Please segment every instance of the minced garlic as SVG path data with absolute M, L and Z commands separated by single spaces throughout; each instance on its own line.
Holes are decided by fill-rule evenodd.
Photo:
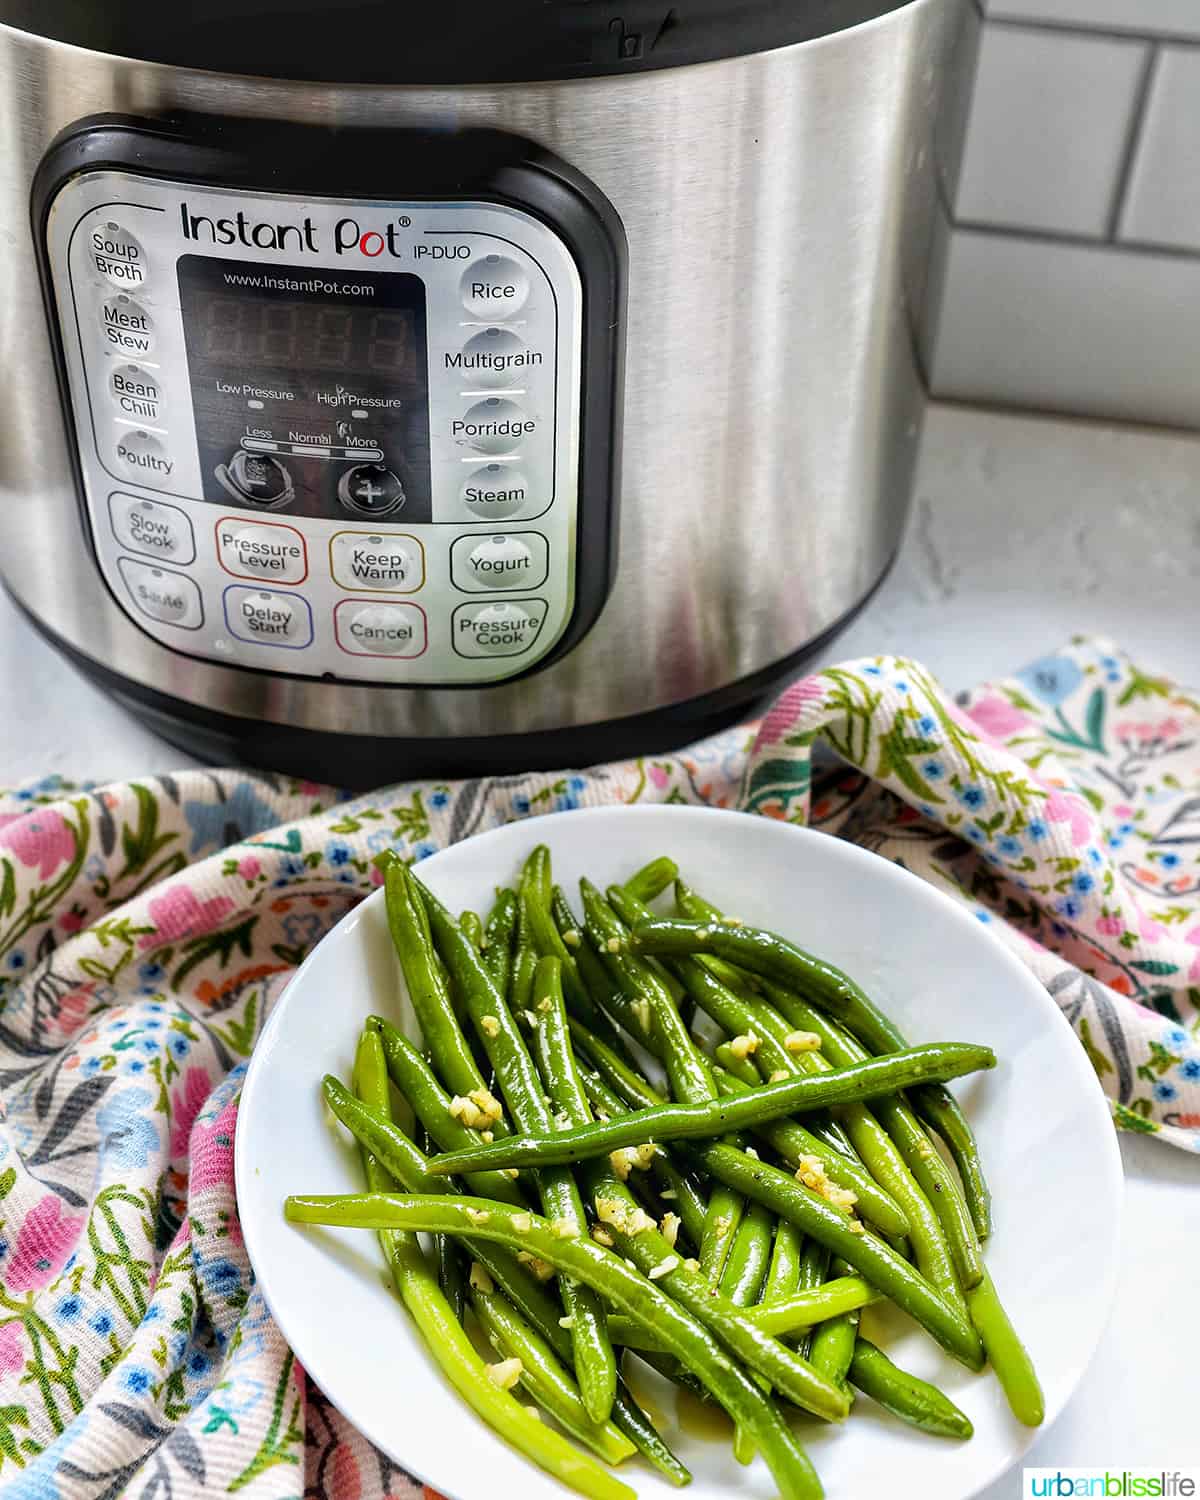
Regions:
M 785 1047 L 791 1053 L 799 1053 L 807 1051 L 819 1050 L 821 1045 L 821 1037 L 816 1033 L 798 1030 L 788 1033 L 784 1040 Z
M 591 1234 L 594 1241 L 599 1244 L 606 1247 L 611 1247 L 614 1243 L 612 1235 L 600 1224 L 592 1225 Z
M 605 946 L 608 952 L 614 954 L 621 952 L 623 946 L 621 940 L 616 937 L 610 937 L 606 942 Z
M 532 1217 L 527 1213 L 518 1213 L 513 1215 L 511 1220 L 513 1228 L 520 1234 L 527 1234 L 532 1228 Z
M 514 1357 L 509 1359 L 485 1366 L 489 1380 L 502 1390 L 511 1390 L 520 1380 L 524 1372 L 524 1366 L 519 1358 Z
M 810 1155 L 798 1158 L 795 1178 L 809 1189 L 836 1207 L 848 1210 L 859 1200 L 853 1191 L 842 1187 L 831 1181 L 820 1158 Z
M 539 1281 L 547 1281 L 555 1275 L 554 1267 L 548 1262 L 527 1251 L 518 1251 L 517 1258 L 518 1262 L 527 1266 Z
M 472 1261 L 469 1276 L 469 1285 L 484 1294 L 490 1294 L 495 1291 L 494 1281 L 484 1266 L 476 1261 Z
M 566 1315 L 558 1319 L 558 1326 L 565 1329 L 569 1330 L 573 1328 L 575 1324 L 575 1319 L 573 1315 Z
M 490 1211 L 478 1209 L 468 1207 L 466 1211 L 469 1221 L 474 1225 L 481 1225 L 488 1222 L 491 1218 Z
M 780 1082 L 785 1080 L 792 1076 L 787 1070 L 778 1069 L 769 1074 L 768 1083 L 772 1084 Z
M 567 929 L 562 932 L 561 936 L 565 945 L 572 948 L 578 948 L 581 944 L 581 938 L 579 932 L 573 929 Z
M 486 1015 L 481 1018 L 480 1025 L 486 1036 L 490 1038 L 495 1038 L 499 1033 L 501 1028 L 498 1018 L 492 1015 Z
M 569 1219 L 562 1216 L 551 1221 L 550 1227 L 552 1232 L 556 1237 L 564 1239 L 575 1237 L 577 1233 L 577 1226 Z
M 733 1056 L 740 1060 L 744 1060 L 757 1051 L 760 1043 L 756 1034 L 752 1032 L 736 1036 L 729 1042 L 729 1049 Z
M 663 1259 L 647 1272 L 649 1279 L 656 1280 L 668 1274 L 679 1266 L 681 1262 L 679 1255 L 672 1255 Z
M 622 1233 L 632 1236 L 657 1227 L 654 1219 L 638 1206 L 628 1204 L 618 1199 L 597 1198 L 594 1205 L 596 1214 L 602 1223 L 611 1225 Z
M 492 1125 L 501 1118 L 503 1111 L 500 1101 L 486 1088 L 478 1088 L 463 1096 L 454 1095 L 448 1107 L 449 1115 L 464 1125 L 474 1128 L 482 1128 Z
M 645 1143 L 639 1146 L 619 1148 L 610 1153 L 609 1161 L 614 1171 L 622 1181 L 627 1180 L 632 1169 L 647 1170 L 651 1165 L 656 1154 L 656 1149 L 653 1143 Z
M 663 1217 L 660 1224 L 660 1230 L 669 1245 L 674 1249 L 680 1227 L 682 1222 L 680 1216 L 668 1211 Z

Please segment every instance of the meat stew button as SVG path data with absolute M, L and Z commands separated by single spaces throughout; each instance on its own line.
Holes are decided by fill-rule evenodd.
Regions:
M 465 657 L 515 656 L 527 652 L 535 643 L 549 609 L 541 598 L 460 605 L 454 612 L 452 622 L 452 638 L 455 651 Z
M 224 570 L 234 576 L 268 579 L 288 583 L 302 582 L 307 574 L 306 546 L 302 534 L 293 527 L 273 522 L 248 522 L 235 516 L 225 516 L 216 523 L 215 531 L 218 559 Z
M 238 639 L 257 644 L 295 649 L 303 648 L 311 643 L 313 636 L 311 609 L 305 599 L 296 594 L 254 589 L 241 586 L 230 586 L 224 592 L 224 606 L 228 628 Z
M 398 658 L 418 657 L 426 650 L 426 626 L 424 612 L 417 606 L 409 603 L 353 600 L 342 600 L 334 611 L 335 635 L 340 648 L 350 654 Z

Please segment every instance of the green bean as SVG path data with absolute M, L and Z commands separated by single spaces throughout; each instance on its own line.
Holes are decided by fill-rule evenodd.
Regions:
M 757 1126 L 754 1133 L 767 1143 L 783 1161 L 795 1170 L 803 1157 L 817 1156 L 831 1182 L 855 1193 L 859 1215 L 872 1223 L 883 1233 L 894 1235 L 907 1234 L 909 1221 L 895 1200 L 879 1186 L 857 1159 L 851 1159 L 826 1144 L 798 1122 L 785 1119 Z M 736 1095 L 750 1091 L 741 1079 L 722 1069 L 715 1075 L 721 1093 Z
M 725 1265 L 719 1286 L 720 1293 L 736 1306 L 747 1309 L 756 1302 L 770 1261 L 772 1240 L 772 1214 L 760 1204 L 752 1204 L 742 1219 Z
M 429 1175 L 425 1156 L 384 1111 L 366 1107 L 344 1089 L 337 1079 L 327 1075 L 323 1083 L 324 1098 L 335 1116 L 409 1193 L 455 1193 L 450 1180 Z M 569 1333 L 560 1326 L 561 1304 L 554 1303 L 540 1283 L 524 1270 L 511 1253 L 485 1241 L 468 1237 L 464 1242 L 471 1256 L 481 1263 L 521 1313 L 543 1336 L 561 1359 L 571 1360 L 573 1352 Z M 687 1484 L 691 1475 L 662 1440 L 620 1379 L 611 1417 L 615 1425 L 633 1441 L 652 1464 L 676 1485 Z
M 485 943 L 483 922 L 477 913 L 472 910 L 464 910 L 459 917 L 459 925 L 478 951 L 482 951 Z
M 814 1366 L 835 1384 L 844 1385 L 854 1353 L 860 1316 L 860 1309 L 854 1308 L 820 1323 L 812 1333 L 809 1357 Z M 832 1261 L 831 1269 L 835 1278 L 845 1277 L 853 1269 L 840 1259 Z
M 863 1277 L 917 1321 L 948 1351 L 971 1368 L 980 1368 L 982 1353 L 979 1338 L 964 1318 L 934 1288 L 884 1242 L 869 1232 L 856 1232 L 848 1216 L 780 1170 L 717 1142 L 693 1148 L 696 1157 L 710 1174 L 792 1222 L 850 1264 Z
M 825 1285 L 831 1258 L 829 1248 L 808 1236 L 803 1244 L 797 1276 L 797 1296 L 816 1291 Z M 811 1351 L 812 1326 L 805 1328 L 796 1342 L 797 1349 L 806 1358 Z
M 658 856 L 642 867 L 624 883 L 624 889 L 641 902 L 647 903 L 653 900 L 670 886 L 678 878 L 678 868 L 674 861 L 665 856 Z
M 636 1447 L 610 1423 L 594 1423 L 585 1410 L 576 1381 L 543 1339 L 510 1305 L 478 1262 L 471 1273 L 471 1304 L 483 1329 L 501 1356 L 520 1360 L 522 1368 L 520 1384 L 565 1430 L 612 1464 L 618 1464 L 633 1453 Z
M 512 952 L 517 922 L 517 897 L 510 889 L 497 889 L 496 899 L 487 919 L 482 947 L 485 965 L 500 992 L 507 995 L 511 974 Z
M 796 1289 L 803 1239 L 801 1232 L 790 1221 L 780 1220 L 776 1225 L 770 1263 L 759 1299 L 760 1306 L 775 1302 L 792 1295 Z
M 503 996 L 498 992 L 478 954 L 444 906 L 415 880 L 429 916 L 434 938 L 459 989 L 489 1057 L 510 1112 L 524 1130 L 549 1131 L 554 1124 L 534 1062 Z M 566 1278 L 559 1285 L 568 1317 L 572 1318 L 571 1333 L 576 1372 L 586 1408 L 594 1421 L 606 1421 L 611 1411 L 616 1382 L 615 1357 L 604 1327 L 604 1311 L 594 1293 Z M 569 1170 L 540 1171 L 538 1181 L 543 1207 L 549 1217 L 585 1231 L 587 1222 L 575 1182 Z M 534 1013 L 544 997 L 535 998 Z
M 983 1171 L 977 1143 L 960 1105 L 952 1093 L 942 1087 L 931 1085 L 910 1092 L 912 1107 L 927 1126 L 934 1130 L 947 1146 L 956 1165 L 977 1235 L 982 1242 L 989 1237 L 992 1227 L 990 1192 Z
M 439 1287 L 413 1233 L 384 1228 L 378 1234 L 395 1288 L 441 1372 L 482 1420 L 521 1453 L 566 1484 L 592 1500 L 634 1500 L 634 1491 L 543 1423 L 509 1393 L 499 1388 L 487 1376 L 484 1364 Z M 364 1033 L 356 1061 L 356 1085 L 368 1110 L 377 1110 L 385 1117 L 389 1106 L 386 1074 L 380 1041 L 376 1033 Z M 362 1152 L 368 1187 L 373 1193 L 389 1191 L 393 1183 L 384 1162 L 366 1146 Z
M 450 1113 L 451 1100 L 420 1053 L 398 1030 L 383 1018 L 371 1017 L 366 1024 L 379 1032 L 388 1073 L 436 1145 L 441 1149 L 452 1150 L 481 1142 L 479 1132 L 463 1124 Z M 527 1206 L 518 1185 L 506 1174 L 493 1171 L 468 1174 L 467 1183 L 472 1192 L 519 1206 Z
M 458 1320 L 464 1322 L 466 1309 L 466 1288 L 460 1253 L 454 1241 L 449 1236 L 436 1236 L 434 1241 L 438 1284 Z
M 966 1298 L 970 1316 L 1014 1415 L 1026 1426 L 1038 1427 L 1044 1419 L 1044 1397 L 1031 1359 L 1001 1304 L 990 1275 L 986 1270 L 978 1285 L 967 1292 Z
M 729 988 L 744 998 L 748 998 L 758 991 L 758 981 L 754 975 L 712 955 L 701 955 L 698 960 Z M 674 890 L 677 915 L 688 920 L 718 922 L 724 920 L 724 914 L 701 897 L 681 880 L 676 880 Z
M 573 991 L 564 984 L 564 996 L 570 1016 L 581 1021 L 624 1061 L 632 1065 L 632 1054 L 602 1008 L 615 987 L 590 945 L 583 940 L 582 928 L 561 889 L 555 885 L 552 892 L 552 915 L 559 934 L 577 969 L 582 986 L 582 994 Z
M 628 1109 L 640 1109 L 654 1106 L 663 1102 L 663 1096 L 648 1083 L 645 1078 L 616 1054 L 606 1043 L 573 1017 L 569 1017 L 568 1021 L 572 1042 L 597 1071 L 608 1087 L 620 1097 Z
M 785 1500 L 817 1500 L 821 1486 L 799 1444 L 773 1404 L 703 1326 L 655 1284 L 618 1256 L 585 1238 L 559 1239 L 546 1220 L 531 1215 L 529 1226 L 514 1224 L 514 1210 L 482 1200 L 391 1194 L 363 1194 L 334 1197 L 290 1197 L 284 1207 L 290 1221 L 362 1228 L 393 1228 L 453 1233 L 485 1238 L 510 1246 L 528 1247 L 566 1276 L 576 1278 L 662 1336 L 672 1354 L 703 1380 L 735 1419 L 752 1432 Z M 488 1213 L 484 1224 L 473 1223 L 470 1214 Z
M 900 1369 L 878 1348 L 860 1335 L 856 1343 L 848 1374 L 850 1382 L 890 1412 L 906 1422 L 934 1435 L 967 1439 L 973 1435 L 973 1427 L 968 1417 L 936 1387 Z
M 486 1085 L 456 1018 L 422 920 L 412 897 L 409 871 L 398 859 L 388 864 L 385 871 L 385 899 L 389 927 L 422 1036 L 445 1083 L 459 1095 L 466 1095 Z
M 523 895 L 518 898 L 519 908 L 518 922 L 508 986 L 506 993 L 510 1011 L 514 1015 L 523 1015 L 530 1007 L 537 960 L 537 953 L 530 934 L 527 919 L 528 905 Z
M 435 1157 L 431 1170 L 442 1173 L 493 1167 L 543 1166 L 565 1164 L 649 1140 L 658 1142 L 711 1137 L 750 1127 L 797 1112 L 887 1095 L 929 1077 L 943 1079 L 995 1066 L 995 1055 L 988 1047 L 965 1044 L 931 1044 L 819 1074 L 793 1077 L 745 1094 L 694 1105 L 671 1104 L 638 1111 L 621 1119 L 554 1133 L 527 1134 Z

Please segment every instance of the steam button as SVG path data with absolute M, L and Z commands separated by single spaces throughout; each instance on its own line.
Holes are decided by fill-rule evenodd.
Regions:
M 200 590 L 192 579 L 184 575 L 129 558 L 122 557 L 117 560 L 118 568 L 135 605 L 141 613 L 154 620 L 189 630 L 199 629 L 203 622 L 203 610 Z
M 524 306 L 530 291 L 529 277 L 523 268 L 509 257 L 491 253 L 474 262 L 463 274 L 460 285 L 463 303 L 468 312 L 480 319 L 503 321 L 513 316 Z
M 93 228 L 88 239 L 88 248 L 96 271 L 111 284 L 126 290 L 136 289 L 144 285 L 148 278 L 145 252 L 139 241 L 124 227 L 113 221 L 108 221 Z
M 239 449 L 226 465 L 219 465 L 216 471 L 216 478 L 235 498 L 266 507 L 279 507 L 294 498 L 294 489 L 289 472 L 278 460 L 268 454 L 254 453 Z
M 343 506 L 353 514 L 365 516 L 383 516 L 403 507 L 407 498 L 401 481 L 394 472 L 382 464 L 369 463 L 354 466 L 343 474 L 338 485 L 338 497 Z
M 529 494 L 529 483 L 523 471 L 510 465 L 491 463 L 473 471 L 462 487 L 461 497 L 466 507 L 481 520 L 490 521 L 506 520 L 516 515 L 525 507 Z

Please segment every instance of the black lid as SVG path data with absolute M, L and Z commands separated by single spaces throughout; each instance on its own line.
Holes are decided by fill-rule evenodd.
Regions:
M 0 0 L 0 21 L 36 35 L 112 55 L 216 72 L 331 83 L 400 84 L 501 83 L 575 78 L 653 70 L 757 52 L 818 38 L 900 9 L 916 0 L 677 0 L 438 0 L 174 0 Z

